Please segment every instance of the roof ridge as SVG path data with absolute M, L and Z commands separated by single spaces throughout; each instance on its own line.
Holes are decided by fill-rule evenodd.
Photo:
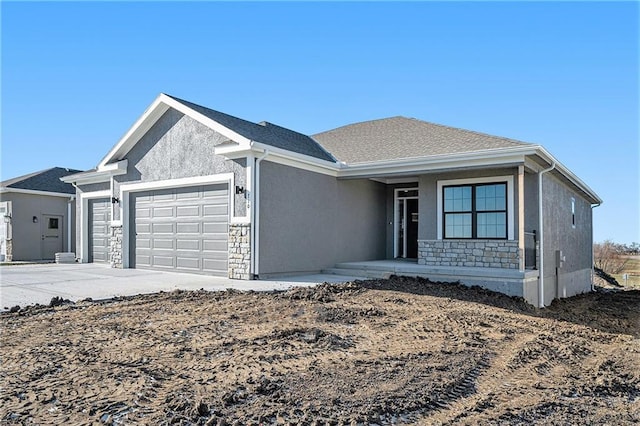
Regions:
M 483 132 L 461 128 L 443 124 L 431 122 L 411 117 L 408 119 L 410 119 L 436 126 L 457 131 L 461 131 L 487 137 L 495 138 L 511 142 L 515 142 L 521 144 L 532 145 L 536 145 L 529 142 L 526 142 L 515 139 L 502 136 L 499 136 Z
M 378 121 L 390 120 L 391 119 L 397 118 L 412 119 L 407 117 L 406 117 L 399 115 L 397 116 L 387 117 L 361 121 L 359 122 L 346 124 L 335 128 L 316 133 L 315 134 L 315 135 L 319 135 L 321 134 L 330 132 L 344 128 L 361 124 L 370 123 Z
M 535 145 L 535 144 L 511 138 L 462 128 L 433 122 L 420 119 L 414 117 L 410 117 L 399 115 L 394 116 L 369 120 L 344 125 L 332 129 L 317 133 L 314 136 L 339 130 L 347 127 L 376 122 L 401 118 L 402 119 L 416 121 L 422 123 L 456 131 L 460 131 L 468 133 L 502 140 L 527 145 Z

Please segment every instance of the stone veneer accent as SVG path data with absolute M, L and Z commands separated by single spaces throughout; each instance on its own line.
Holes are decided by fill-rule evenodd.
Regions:
M 229 224 L 228 245 L 229 254 L 228 265 L 228 276 L 232 279 L 240 279 L 247 280 L 251 279 L 250 272 L 251 255 L 250 242 L 250 224 Z
M 122 225 L 113 225 L 110 227 L 111 235 L 109 241 L 109 255 L 110 263 L 112 268 L 116 268 L 123 269 L 122 254 L 122 238 L 123 232 Z
M 13 244 L 12 239 L 6 239 L 5 242 L 5 252 L 6 250 L 5 257 L 5 261 L 8 262 L 12 262 L 12 252 Z
M 518 241 L 505 240 L 418 240 L 418 261 L 419 265 L 436 266 L 454 266 L 512 269 L 519 269 L 520 265 Z

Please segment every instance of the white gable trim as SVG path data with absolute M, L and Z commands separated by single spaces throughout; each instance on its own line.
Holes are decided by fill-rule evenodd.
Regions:
M 102 171 L 107 164 L 114 161 L 122 159 L 151 128 L 169 108 L 173 108 L 197 121 L 211 129 L 242 145 L 249 146 L 250 140 L 215 121 L 196 111 L 182 103 L 162 93 L 161 93 L 150 106 L 101 161 L 98 166 L 98 171 Z

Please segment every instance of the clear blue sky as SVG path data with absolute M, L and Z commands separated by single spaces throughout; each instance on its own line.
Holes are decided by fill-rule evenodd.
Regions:
M 594 240 L 612 239 L 624 243 L 640 241 L 639 115 L 638 86 L 638 3 L 549 3 L 222 3 L 208 2 L 20 3 L 1 2 L 2 19 L 2 180 L 53 166 L 87 169 L 95 166 L 161 91 L 252 121 L 266 120 L 309 134 L 368 119 L 402 115 L 543 145 L 598 193 L 605 203 L 594 211 Z

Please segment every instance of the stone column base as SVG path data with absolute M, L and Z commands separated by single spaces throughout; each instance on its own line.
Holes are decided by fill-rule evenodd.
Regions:
M 123 232 L 122 225 L 113 225 L 110 227 L 111 235 L 109 241 L 109 256 L 110 264 L 112 268 L 116 268 L 123 269 L 122 255 L 123 257 L 122 248 L 122 236 Z
M 228 238 L 228 277 L 232 279 L 238 279 L 247 280 L 251 279 L 250 273 L 251 257 L 250 239 L 251 231 L 251 224 L 230 224 Z

